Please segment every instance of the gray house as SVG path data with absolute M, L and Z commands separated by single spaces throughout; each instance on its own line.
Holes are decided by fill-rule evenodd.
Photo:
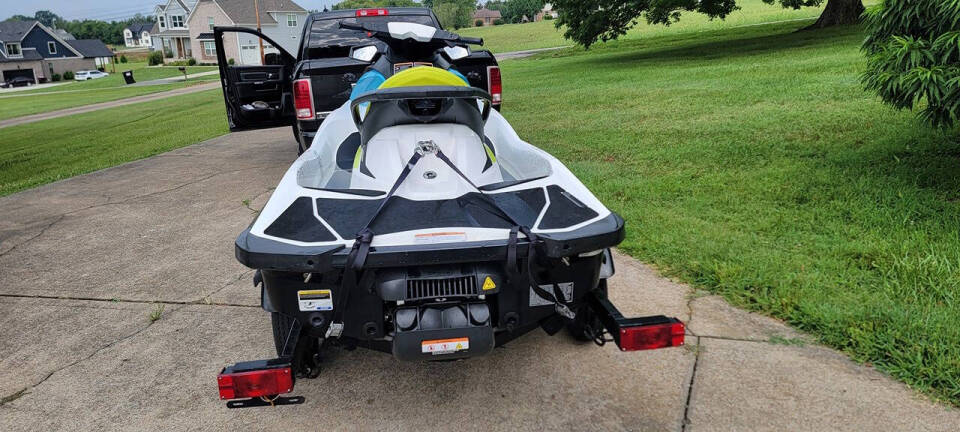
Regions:
M 94 69 L 99 65 L 106 64 L 114 54 L 99 40 L 84 40 L 64 39 L 61 34 L 37 21 L 0 21 L 0 72 L 4 81 L 19 76 L 31 78 L 38 82 L 50 80 L 53 75 L 71 71 Z

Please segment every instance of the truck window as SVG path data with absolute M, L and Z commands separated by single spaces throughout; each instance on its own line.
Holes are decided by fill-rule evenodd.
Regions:
M 351 17 L 349 18 L 340 18 L 322 19 L 314 21 L 310 30 L 308 42 L 304 47 L 304 54 L 300 60 L 318 59 L 336 57 L 348 57 L 351 46 L 368 45 L 375 42 L 360 31 L 339 28 L 339 22 L 356 23 L 358 18 Z M 361 18 L 365 22 L 381 23 L 386 22 L 409 22 L 433 26 L 438 26 L 430 15 L 392 15 Z

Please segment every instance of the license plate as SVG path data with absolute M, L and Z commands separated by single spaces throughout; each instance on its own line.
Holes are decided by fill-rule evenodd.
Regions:
M 421 342 L 421 353 L 430 353 L 433 355 L 439 355 L 453 353 L 469 349 L 469 339 L 465 337 L 463 338 L 459 338 L 435 340 L 426 340 Z

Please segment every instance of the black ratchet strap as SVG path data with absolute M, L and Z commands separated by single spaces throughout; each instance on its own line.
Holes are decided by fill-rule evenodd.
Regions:
M 413 169 L 423 156 L 423 151 L 417 149 L 400 174 L 390 190 L 364 226 L 359 231 L 346 261 L 341 288 L 342 294 L 334 311 L 333 323 L 342 323 L 342 316 L 351 293 L 358 285 L 359 275 L 363 270 L 368 253 L 375 233 L 370 229 L 371 225 L 386 206 Z

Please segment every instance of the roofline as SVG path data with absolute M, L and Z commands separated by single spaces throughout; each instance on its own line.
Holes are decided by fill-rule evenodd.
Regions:
M 26 35 L 30 33 L 33 29 L 35 27 L 41 23 L 38 21 L 34 21 L 34 24 L 24 32 L 22 37 L 19 40 L 19 42 L 22 42 Z
M 21 44 L 27 34 L 34 29 L 33 28 L 38 26 L 48 34 L 65 46 L 71 51 L 78 57 L 83 58 L 83 55 L 68 43 L 68 42 L 57 36 L 55 32 L 38 21 L 36 21 L 34 25 L 29 30 L 25 32 L 23 37 L 20 40 Z

